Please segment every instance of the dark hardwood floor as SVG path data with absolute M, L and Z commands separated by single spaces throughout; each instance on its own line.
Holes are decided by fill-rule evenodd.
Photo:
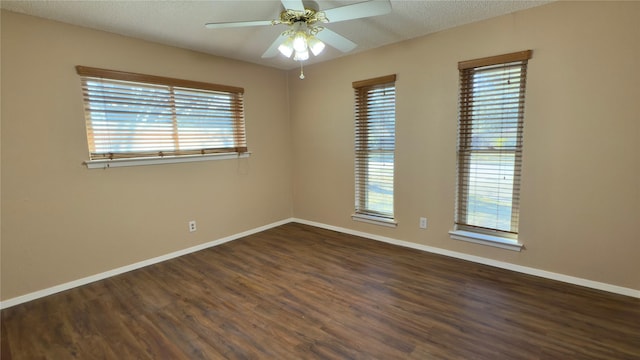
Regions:
M 570 285 L 298 224 L 292 223 L 222 245 L 30 302 L 2 310 L 1 359 L 380 359 L 640 359 L 640 300 Z

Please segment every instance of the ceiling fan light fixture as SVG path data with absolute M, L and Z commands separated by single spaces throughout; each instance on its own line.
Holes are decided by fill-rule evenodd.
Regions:
M 307 50 L 308 46 L 307 34 L 306 33 L 302 31 L 297 31 L 293 38 L 293 49 L 297 52 L 303 52 Z
M 304 61 L 309 59 L 309 51 L 305 49 L 305 50 L 301 52 L 297 51 L 295 53 L 293 60 L 298 61 Z
M 279 45 L 278 49 L 282 55 L 283 55 L 289 59 L 294 52 L 293 43 L 293 39 L 291 38 L 286 39 L 283 43 Z
M 308 40 L 308 44 L 309 48 L 313 54 L 314 56 L 318 56 L 324 49 L 325 48 L 325 44 L 323 42 L 312 36 L 310 36 Z
M 286 57 L 290 58 L 292 54 L 295 61 L 303 61 L 308 60 L 310 56 L 309 52 L 313 53 L 314 56 L 318 56 L 322 52 L 325 47 L 324 43 L 315 37 L 316 34 L 325 28 L 314 26 L 315 27 L 308 26 L 304 23 L 295 23 L 292 29 L 286 31 L 281 35 L 288 36 L 278 47 L 279 52 Z

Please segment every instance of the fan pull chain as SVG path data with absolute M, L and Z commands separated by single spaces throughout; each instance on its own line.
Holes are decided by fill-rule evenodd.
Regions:
M 299 77 L 302 81 L 305 77 L 305 76 L 303 72 L 303 63 L 301 60 L 300 65 L 300 75 Z

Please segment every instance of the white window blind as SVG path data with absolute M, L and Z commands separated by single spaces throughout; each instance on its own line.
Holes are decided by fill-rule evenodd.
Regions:
M 213 84 L 78 66 L 77 71 L 81 78 L 90 160 L 175 156 L 218 153 L 247 152 L 244 121 L 243 89 Z
M 522 157 L 524 109 L 527 62 L 531 55 L 530 51 L 509 54 L 459 63 L 460 79 L 460 99 L 457 160 L 458 164 L 457 186 L 456 229 L 516 239 L 518 232 L 520 184 Z
M 389 220 L 394 219 L 394 163 L 395 141 L 395 74 L 383 77 L 354 82 L 355 98 L 355 208 L 356 214 Z

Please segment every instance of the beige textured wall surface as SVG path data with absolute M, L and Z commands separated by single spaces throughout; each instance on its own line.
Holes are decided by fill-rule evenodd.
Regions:
M 286 74 L 281 71 L 36 18 L 3 11 L 1 24 L 2 162 L 1 299 L 8 299 L 235 234 L 292 217 L 291 180 L 291 147 Z M 244 87 L 248 144 L 252 155 L 246 159 L 88 170 L 82 163 L 88 156 L 79 78 L 74 68 L 81 65 Z M 189 220 L 197 220 L 198 232 L 189 233 L 186 226 Z
M 292 133 L 294 137 L 294 214 L 298 218 L 581 278 L 640 290 L 640 236 L 636 227 L 640 221 L 640 73 L 637 68 L 640 57 L 640 2 L 559 2 L 477 23 L 305 68 L 305 81 L 299 80 L 294 70 L 289 75 Z M 528 49 L 534 50 L 529 66 L 525 114 L 523 171 L 521 197 L 520 238 L 527 249 L 516 252 L 453 240 L 447 236 L 453 225 L 455 181 L 458 72 L 456 62 Z M 352 81 L 397 73 L 397 137 L 395 187 L 395 209 L 399 226 L 392 229 L 350 220 L 354 207 L 353 142 L 353 100 Z M 420 215 L 429 218 L 429 228 L 421 231 L 417 225 Z

